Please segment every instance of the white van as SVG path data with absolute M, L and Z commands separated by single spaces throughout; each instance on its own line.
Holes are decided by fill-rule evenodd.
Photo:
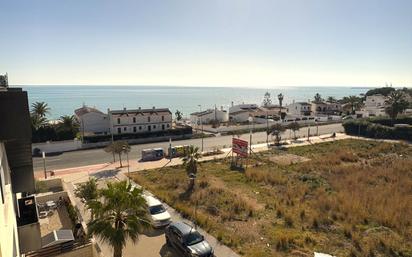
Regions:
M 160 201 L 152 196 L 144 196 L 148 206 L 148 209 L 153 227 L 157 228 L 166 226 L 170 224 L 171 222 L 171 217 L 169 213 Z

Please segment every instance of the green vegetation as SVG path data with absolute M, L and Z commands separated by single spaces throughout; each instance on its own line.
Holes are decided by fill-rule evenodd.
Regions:
M 378 118 L 364 119 L 354 120 L 350 120 L 343 123 L 343 125 L 346 134 L 351 135 L 361 136 L 373 138 L 388 139 L 398 139 L 412 141 L 412 127 L 392 127 L 395 123 L 404 124 L 412 124 L 412 117 L 402 117 L 398 119 L 394 120 L 387 118 L 382 118 Z
M 278 124 L 273 125 L 267 133 L 273 136 L 275 136 L 275 143 L 276 145 L 280 145 L 281 139 L 281 133 L 285 132 L 286 128 L 286 127 L 281 124 L 277 123 Z M 295 131 L 294 132 L 295 134 Z
M 389 93 L 388 98 L 385 103 L 387 104 L 387 107 L 385 108 L 385 112 L 390 116 L 392 120 L 395 120 L 398 115 L 398 114 L 402 113 L 406 110 L 409 105 L 408 101 L 405 98 L 405 93 L 401 90 L 397 90 Z
M 47 118 L 47 115 L 50 114 L 50 110 L 51 110 L 45 102 L 34 102 L 32 106 L 30 114 L 32 131 L 32 142 L 35 143 L 39 142 L 52 141 L 69 140 L 75 138 L 79 131 L 79 125 L 77 121 L 74 116 L 65 115 L 60 117 L 59 121 L 54 124 L 50 123 Z
M 183 113 L 181 111 L 177 110 L 176 109 L 175 116 L 177 121 L 180 121 L 183 117 Z
M 94 201 L 87 206 L 94 213 L 94 217 L 88 224 L 88 231 L 90 235 L 94 235 L 112 246 L 114 251 L 113 257 L 121 257 L 123 248 L 126 244 L 127 240 L 130 239 L 135 242 L 144 229 L 149 227 L 149 222 L 147 218 L 147 209 L 146 202 L 142 196 L 142 190 L 135 188 L 125 181 L 108 183 L 106 188 L 98 191 L 99 199 Z
M 230 160 L 222 160 L 206 162 L 199 166 L 198 181 L 190 195 L 185 194 L 187 174 L 183 166 L 163 168 L 160 172 L 156 170 L 133 172 L 132 178 L 202 227 L 223 243 L 245 256 L 251 257 L 288 256 L 313 256 L 313 251 L 325 252 L 338 256 L 412 256 L 412 169 L 412 149 L 409 145 L 360 140 L 343 140 L 333 142 L 290 148 L 286 150 L 275 150 L 254 156 L 244 173 L 230 170 Z M 282 157 L 285 152 L 289 155 L 299 155 L 311 160 L 289 165 L 272 162 L 271 157 Z
M 195 180 L 197 174 L 198 168 L 198 161 L 201 156 L 199 152 L 199 148 L 192 145 L 191 144 L 186 152 L 186 154 L 183 158 L 183 165 L 189 178 L 189 186 L 188 190 L 192 190 L 194 188 Z

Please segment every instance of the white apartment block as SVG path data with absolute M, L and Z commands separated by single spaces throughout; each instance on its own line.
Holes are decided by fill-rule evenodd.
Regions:
M 109 120 L 114 135 L 123 134 L 142 133 L 164 131 L 172 128 L 172 114 L 168 108 L 157 108 L 153 107 L 152 109 L 128 109 L 124 108 L 123 110 L 108 110 Z

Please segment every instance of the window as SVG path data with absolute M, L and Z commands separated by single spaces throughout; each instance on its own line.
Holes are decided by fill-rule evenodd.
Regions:
M 134 128 L 133 126 L 133 132 L 136 132 L 137 131 L 135 126 Z
M 120 124 L 120 118 L 117 118 L 117 124 Z
M 119 134 L 121 133 L 121 128 L 117 128 L 118 135 Z
M 166 125 L 162 124 L 162 130 L 165 130 L 165 126 Z
M 156 129 L 156 125 L 153 125 L 153 129 Z
M 128 128 L 124 127 L 124 131 L 126 131 L 126 129 Z
M 162 116 L 162 121 L 164 121 L 164 116 Z
M 148 131 L 151 131 L 151 127 L 152 126 L 148 125 Z
M 139 126 L 139 130 L 142 130 L 142 126 Z
M 148 117 L 148 122 L 150 122 L 150 117 Z
M 136 117 L 133 117 L 133 123 L 136 123 Z
M 171 127 L 169 126 L 171 125 L 167 124 L 167 128 Z

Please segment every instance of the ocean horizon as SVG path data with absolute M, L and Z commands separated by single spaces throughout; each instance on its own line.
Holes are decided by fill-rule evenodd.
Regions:
M 203 110 L 214 107 L 228 109 L 231 104 L 252 103 L 261 104 L 266 91 L 270 93 L 274 104 L 278 104 L 277 95 L 281 93 L 284 95 L 284 105 L 297 101 L 309 101 L 317 92 L 324 98 L 331 96 L 338 99 L 350 95 L 359 95 L 374 87 L 307 86 L 264 88 L 241 87 L 189 86 L 154 86 L 112 85 L 89 85 L 85 86 L 79 85 L 40 85 L 30 86 L 26 85 L 21 87 L 28 92 L 28 97 L 30 106 L 34 102 L 46 102 L 51 109 L 48 119 L 57 119 L 63 115 L 73 115 L 75 109 L 79 108 L 84 104 L 88 106 L 94 107 L 106 113 L 108 108 L 113 109 L 121 109 L 126 108 L 130 109 L 159 107 L 157 108 L 170 108 L 173 114 L 176 110 L 183 112 L 185 118 L 189 117 L 190 113 L 200 110 L 199 104 Z

